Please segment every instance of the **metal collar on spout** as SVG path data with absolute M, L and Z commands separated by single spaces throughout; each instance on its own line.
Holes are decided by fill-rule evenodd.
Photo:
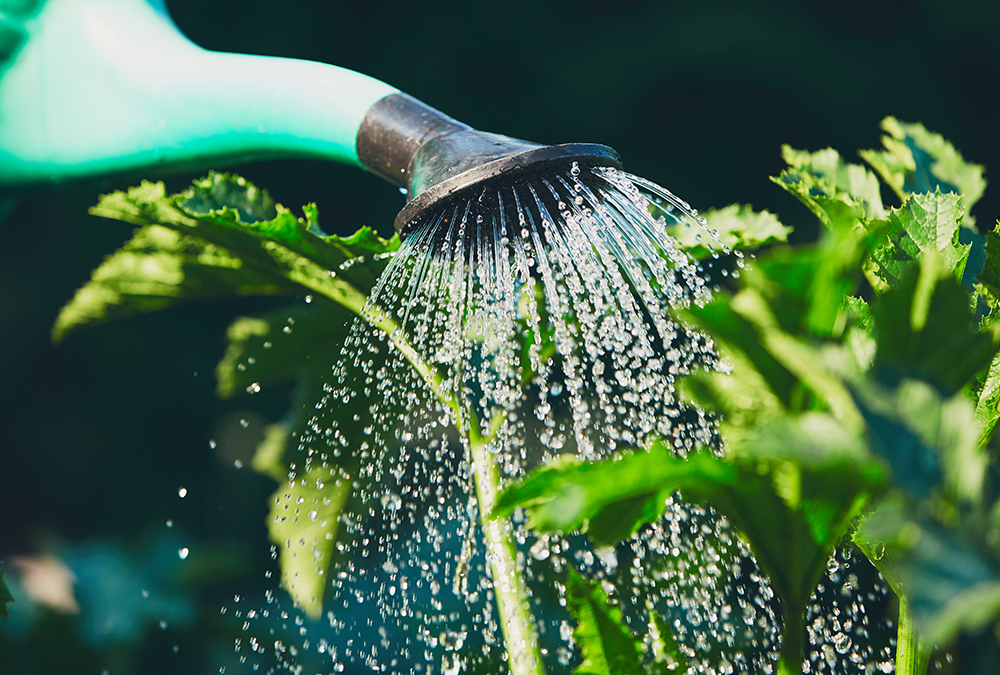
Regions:
M 357 151 L 362 164 L 372 172 L 408 190 L 408 202 L 396 217 L 395 228 L 403 238 L 430 211 L 469 189 L 501 177 L 515 178 L 518 172 L 552 162 L 576 162 L 620 168 L 620 157 L 611 147 L 597 144 L 570 144 L 546 146 L 501 135 L 478 131 L 447 116 L 405 94 L 397 93 L 381 98 L 367 113 L 358 132 Z

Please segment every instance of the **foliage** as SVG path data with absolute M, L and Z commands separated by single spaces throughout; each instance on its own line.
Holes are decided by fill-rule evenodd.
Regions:
M 882 150 L 860 153 L 874 170 L 844 161 L 833 148 L 812 152 L 782 148 L 788 167 L 772 180 L 802 202 L 824 227 L 815 244 L 773 247 L 749 265 L 739 264 L 734 285 L 704 305 L 676 311 L 678 319 L 713 339 L 723 366 L 686 377 L 679 385 L 688 402 L 715 415 L 725 444 L 721 456 L 702 448 L 683 458 L 667 439 L 649 438 L 642 447 L 593 463 L 565 457 L 543 466 L 498 496 L 494 518 L 525 507 L 532 528 L 586 532 L 598 544 L 615 544 L 662 514 L 667 498 L 679 489 L 687 500 L 710 504 L 727 517 L 747 541 L 784 606 L 782 672 L 799 672 L 802 663 L 804 608 L 834 548 L 849 536 L 868 555 L 903 601 L 900 644 L 912 639 L 905 626 L 915 625 L 923 648 L 996 623 L 1000 610 L 1000 505 L 987 478 L 997 459 L 989 443 L 1000 416 L 1000 321 L 1000 226 L 985 239 L 985 264 L 974 288 L 966 265 L 977 243 L 969 210 L 986 187 L 981 166 L 966 163 L 947 141 L 921 127 L 886 118 Z M 103 197 L 93 213 L 140 225 L 131 241 L 105 261 L 59 316 L 52 336 L 57 340 L 79 327 L 199 298 L 249 294 L 308 295 L 309 304 L 236 320 L 229 329 L 229 346 L 217 370 L 219 396 L 251 393 L 285 380 L 298 383 L 289 417 L 269 428 L 253 462 L 254 469 L 279 481 L 269 516 L 270 537 L 281 546 L 282 582 L 309 616 L 318 617 L 338 534 L 339 514 L 349 500 L 364 458 L 337 451 L 338 419 L 320 420 L 315 412 L 332 393 L 317 376 L 316 363 L 330 364 L 341 351 L 350 314 L 357 314 L 399 240 L 380 240 L 367 228 L 346 239 L 322 234 L 314 205 L 297 217 L 240 177 L 213 173 L 182 194 L 167 195 L 162 184 L 149 184 Z M 576 673 L 659 673 L 687 667 L 668 627 L 651 612 L 652 657 L 599 587 L 570 573 L 565 590 L 583 660 Z M 784 241 L 789 230 L 772 214 L 734 205 L 704 215 L 722 245 L 736 250 Z M 677 227 L 671 233 L 696 259 L 719 253 L 689 230 Z M 897 194 L 899 206 L 883 204 L 879 178 Z M 331 442 L 317 443 L 313 429 L 335 430 Z M 341 420 L 357 414 L 354 402 L 336 411 Z
M 910 195 L 936 192 L 957 193 L 962 194 L 967 209 L 971 209 L 983 194 L 986 186 L 983 167 L 966 162 L 952 144 L 938 134 L 926 130 L 922 125 L 902 122 L 889 116 L 881 123 L 886 135 L 882 136 L 883 150 L 861 150 L 859 155 L 873 167 L 902 202 Z M 976 222 L 967 214 L 961 222 L 969 228 Z
M 580 650 L 582 661 L 573 671 L 575 675 L 664 675 L 672 671 L 683 672 L 686 668 L 686 659 L 674 640 L 670 630 L 654 612 L 651 627 L 653 659 L 644 665 L 640 640 L 625 625 L 621 611 L 609 603 L 605 592 L 598 584 L 586 580 L 571 569 L 567 577 L 566 598 L 570 612 L 577 624 L 573 632 L 574 639 Z
M 212 173 L 181 194 L 167 195 L 164 184 L 144 182 L 140 186 L 103 196 L 91 214 L 140 225 L 132 239 L 108 258 L 94 272 L 92 278 L 61 311 L 52 332 L 56 342 L 77 327 L 171 306 L 175 301 L 234 295 L 296 295 L 305 292 L 319 293 L 357 313 L 389 257 L 399 246 L 398 236 L 388 241 L 379 238 L 367 227 L 347 238 L 325 235 L 319 228 L 316 205 L 303 206 L 304 217 L 298 217 L 271 199 L 269 195 L 239 176 Z
M 389 257 L 399 246 L 398 236 L 386 242 L 364 227 L 349 238 L 325 235 L 319 227 L 315 205 L 303 206 L 304 217 L 297 217 L 244 178 L 214 172 L 181 194 L 167 195 L 163 184 L 146 182 L 130 190 L 103 196 L 91 213 L 140 225 L 132 239 L 103 262 L 60 314 L 52 333 L 57 342 L 79 327 L 169 306 L 179 301 L 231 295 L 305 295 L 310 305 L 277 310 L 263 316 L 238 318 L 228 329 L 229 346 L 217 369 L 218 393 L 223 397 L 260 391 L 262 387 L 288 381 L 299 383 L 288 419 L 269 427 L 251 466 L 281 483 L 272 497 L 268 526 L 271 539 L 280 547 L 283 585 L 310 616 L 318 616 L 336 539 L 339 512 L 348 497 L 349 476 L 357 471 L 358 457 L 326 457 L 315 465 L 295 466 L 298 444 L 309 437 L 310 411 L 325 394 L 317 377 L 341 352 L 351 313 L 359 313 Z
M 688 253 L 696 259 L 704 259 L 716 251 L 715 242 L 732 250 L 747 250 L 786 240 L 791 228 L 782 225 L 774 214 L 767 211 L 754 211 L 751 205 L 731 204 L 720 209 L 709 209 L 700 214 L 705 220 L 705 229 L 712 234 L 711 240 L 707 240 L 701 229 L 688 223 L 671 225 L 669 232 Z
M 825 227 L 816 244 L 773 248 L 741 273 L 737 288 L 678 315 L 713 338 L 724 365 L 717 371 L 693 374 L 680 384 L 690 402 L 715 413 L 727 448 L 720 458 L 705 449 L 681 459 L 660 439 L 609 460 L 587 463 L 564 459 L 539 469 L 498 497 L 500 513 L 526 507 L 530 523 L 542 530 L 587 531 L 600 544 L 626 537 L 661 514 L 667 497 L 679 488 L 686 500 L 709 503 L 728 518 L 747 541 L 784 605 L 783 672 L 800 672 L 803 609 L 833 548 L 849 533 L 907 603 L 923 650 L 950 643 L 958 634 L 994 624 L 1000 616 L 1000 520 L 1000 502 L 987 486 L 987 446 L 998 418 L 998 336 L 993 313 L 997 305 L 998 233 L 991 233 L 986 246 L 986 263 L 975 294 L 963 282 L 971 245 L 960 243 L 960 230 L 973 224 L 966 211 L 983 193 L 982 167 L 965 163 L 950 144 L 925 129 L 889 118 L 884 122 L 886 150 L 860 153 L 903 201 L 897 208 L 885 208 L 875 173 L 845 161 L 832 148 L 812 153 L 782 148 L 788 168 L 771 180 L 799 199 Z M 977 314 L 977 295 L 985 300 L 989 315 Z

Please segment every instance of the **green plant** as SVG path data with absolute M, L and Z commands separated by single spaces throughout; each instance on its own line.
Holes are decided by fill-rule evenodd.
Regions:
M 993 624 L 1000 608 L 1000 506 L 984 474 L 997 458 L 989 443 L 1000 415 L 1000 366 L 996 309 L 1000 301 L 1000 233 L 989 233 L 985 247 L 986 262 L 975 289 L 962 285 L 972 241 L 979 246 L 968 211 L 985 189 L 981 168 L 967 163 L 942 137 L 888 118 L 883 150 L 861 153 L 903 203 L 886 210 L 875 174 L 827 149 L 814 153 L 783 149 L 789 168 L 773 181 L 800 199 L 823 224 L 825 232 L 816 244 L 776 248 L 736 270 L 739 279 L 708 304 L 679 312 L 677 318 L 710 336 L 731 372 L 701 372 L 682 382 L 690 403 L 716 414 L 726 448 L 720 457 L 705 448 L 681 460 L 668 439 L 650 438 L 643 448 L 589 464 L 567 457 L 540 468 L 491 503 L 498 484 L 482 451 L 494 425 L 483 425 L 445 393 L 438 403 L 451 409 L 479 468 L 476 483 L 486 535 L 507 554 L 494 575 L 513 568 L 514 549 L 497 520 L 523 506 L 537 530 L 586 531 L 597 544 L 615 544 L 658 516 L 677 489 L 686 500 L 710 503 L 743 534 L 783 604 L 784 626 L 781 669 L 798 673 L 803 659 L 804 609 L 835 547 L 850 536 L 886 577 L 900 599 L 898 673 L 919 673 L 932 645 L 945 645 L 961 631 Z M 269 519 L 270 537 L 281 546 L 282 583 L 309 616 L 318 617 L 336 550 L 338 516 L 350 499 L 366 456 L 302 456 L 298 449 L 313 432 L 313 410 L 330 395 L 320 375 L 341 353 L 351 314 L 376 322 L 391 334 L 391 319 L 369 315 L 365 300 L 399 243 L 364 229 L 347 238 L 323 235 L 311 204 L 299 218 L 240 177 L 212 173 L 178 196 L 153 183 L 103 197 L 92 213 L 138 224 L 134 237 L 102 264 L 61 313 L 52 332 L 57 342 L 78 327 L 168 306 L 180 300 L 248 294 L 304 296 L 309 304 L 236 320 L 228 330 L 229 349 L 216 370 L 220 397 L 255 392 L 273 383 L 297 381 L 296 398 L 287 419 L 269 427 L 253 461 L 254 469 L 278 481 Z M 651 612 L 648 635 L 636 635 L 622 624 L 620 611 L 589 582 L 571 574 L 565 591 L 583 661 L 576 673 L 673 672 L 687 663 L 668 627 Z M 736 205 L 704 214 L 724 245 L 740 249 L 784 240 L 788 229 L 772 215 Z M 508 601 L 508 630 L 533 628 L 516 588 Z M 365 411 L 356 399 L 336 411 L 335 436 L 359 432 L 348 420 Z M 677 240 L 696 258 L 714 253 L 694 232 L 676 231 Z M 434 382 L 435 371 L 401 341 L 401 351 L 420 378 Z M 531 664 L 511 669 L 532 673 Z
M 597 539 L 618 540 L 659 516 L 670 493 L 679 488 L 685 499 L 710 503 L 743 534 L 783 603 L 784 625 L 781 672 L 801 673 L 804 608 L 835 545 L 851 538 L 882 572 L 901 601 L 896 673 L 923 673 L 932 647 L 945 647 L 960 633 L 995 625 L 1000 612 L 996 591 L 1000 578 L 999 500 L 985 476 L 997 459 L 989 443 L 997 421 L 998 336 L 996 310 L 997 232 L 987 237 L 985 267 L 973 290 L 965 267 L 976 236 L 968 210 L 983 192 L 982 168 L 965 163 L 951 145 L 917 125 L 886 119 L 885 150 L 861 153 L 903 200 L 899 208 L 884 209 L 875 175 L 859 165 L 846 164 L 833 149 L 810 153 L 783 148 L 789 168 L 773 181 L 800 199 L 825 226 L 817 244 L 774 248 L 743 272 L 735 289 L 717 294 L 712 303 L 683 312 L 681 319 L 711 334 L 732 372 L 706 372 L 686 379 L 688 399 L 716 413 L 727 448 L 721 457 L 704 450 L 681 461 L 662 440 L 602 463 L 545 466 L 500 496 L 498 513 L 525 506 L 535 527 L 545 530 L 587 530 Z

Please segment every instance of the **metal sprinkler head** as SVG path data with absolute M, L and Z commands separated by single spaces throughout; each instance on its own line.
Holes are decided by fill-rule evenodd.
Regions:
M 506 136 L 476 130 L 403 93 L 385 96 L 369 109 L 360 127 L 357 138 L 357 151 L 362 164 L 372 172 L 407 190 L 408 202 L 395 218 L 395 228 L 403 239 L 429 216 L 456 199 L 470 196 L 470 192 L 505 181 L 527 180 L 540 170 L 550 171 L 564 165 L 621 167 L 620 157 L 614 149 L 600 144 L 576 143 L 556 145 L 543 145 Z

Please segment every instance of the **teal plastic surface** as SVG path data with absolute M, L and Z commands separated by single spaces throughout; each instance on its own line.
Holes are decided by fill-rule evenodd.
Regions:
M 9 190 L 39 184 L 126 174 L 154 174 L 177 170 L 194 170 L 272 158 L 309 157 L 358 164 L 355 143 L 358 127 L 372 103 L 398 90 L 375 79 L 335 66 L 300 60 L 210 52 L 191 43 L 175 28 L 160 0 L 49 0 L 43 3 L 25 3 L 27 15 L 17 16 L 10 1 L 0 2 L 0 21 L 19 28 L 26 36 L 4 64 L 0 79 L 0 189 Z

